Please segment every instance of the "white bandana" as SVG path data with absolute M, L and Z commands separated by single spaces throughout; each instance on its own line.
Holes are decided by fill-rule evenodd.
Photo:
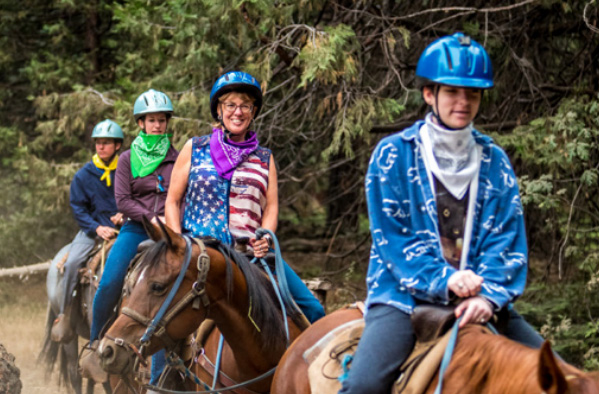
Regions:
M 423 148 L 423 157 L 428 170 L 438 179 L 453 196 L 459 200 L 463 198 L 472 180 L 480 168 L 481 147 L 476 144 L 472 132 L 473 128 L 471 124 L 461 130 L 450 130 L 436 124 L 432 120 L 432 115 L 428 114 L 425 119 L 426 123 L 421 127 L 420 132 Z

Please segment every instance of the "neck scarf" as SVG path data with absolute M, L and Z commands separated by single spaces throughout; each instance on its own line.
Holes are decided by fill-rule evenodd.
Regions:
M 210 153 L 212 160 L 219 175 L 227 180 L 231 180 L 233 173 L 237 166 L 245 160 L 253 152 L 257 149 L 259 143 L 255 132 L 249 130 L 246 140 L 241 142 L 235 142 L 225 137 L 222 129 L 218 128 L 214 128 L 210 141 Z
M 110 164 L 107 166 L 101 158 L 96 153 L 92 158 L 93 164 L 99 169 L 104 171 L 103 175 L 101 176 L 100 181 L 106 180 L 107 187 L 111 187 L 111 179 L 110 175 L 111 171 L 116 170 L 118 162 L 118 154 L 114 156 L 114 157 Z
M 131 145 L 131 170 L 134 178 L 146 176 L 154 172 L 164 159 L 170 147 L 170 138 L 173 134 L 161 134 L 159 135 L 147 134 L 142 130 L 139 135 L 135 139 Z
M 428 168 L 454 197 L 461 200 L 465 194 L 473 178 L 477 174 L 480 167 L 480 153 L 472 133 L 473 128 L 471 124 L 461 130 L 449 130 L 433 122 L 431 114 L 426 117 L 426 123 L 420 130 L 425 162 Z

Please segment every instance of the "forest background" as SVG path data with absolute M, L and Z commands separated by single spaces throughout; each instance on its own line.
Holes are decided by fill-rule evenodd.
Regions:
M 528 291 L 516 306 L 569 360 L 589 368 L 599 369 L 599 120 L 599 5 L 597 1 L 565 0 L 455 1 L 425 0 L 244 0 L 0 0 L 0 267 L 23 265 L 48 259 L 77 232 L 68 204 L 70 180 L 94 150 L 90 136 L 94 124 L 109 117 L 124 127 L 127 147 L 138 132 L 132 117 L 132 101 L 149 87 L 166 92 L 173 99 L 176 115 L 170 124 L 174 145 L 179 149 L 192 136 L 210 133 L 209 91 L 215 79 L 226 70 L 243 70 L 258 77 L 266 94 L 264 107 L 255 124 L 262 144 L 273 150 L 279 168 L 281 209 L 279 236 L 288 251 L 319 253 L 321 260 L 293 262 L 305 276 L 330 276 L 338 288 L 350 288 L 363 295 L 370 237 L 362 183 L 370 153 L 378 140 L 409 125 L 427 112 L 413 79 L 419 53 L 435 38 L 461 30 L 486 46 L 494 63 L 496 88 L 485 93 L 476 127 L 490 134 L 508 153 L 518 175 L 525 211 L 531 258 Z

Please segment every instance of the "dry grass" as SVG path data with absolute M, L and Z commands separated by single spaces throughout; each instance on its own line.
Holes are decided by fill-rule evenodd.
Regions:
M 24 281 L 17 278 L 0 278 L 0 341 L 8 351 L 15 356 L 17 366 L 20 370 L 23 385 L 22 394 L 41 394 L 51 393 L 64 394 L 69 393 L 65 387 L 59 387 L 57 373 L 55 373 L 50 377 L 45 377 L 43 365 L 37 365 L 36 361 L 41 348 L 44 332 L 46 309 L 46 298 L 45 275 L 38 274 Z M 95 393 L 103 392 L 96 388 Z

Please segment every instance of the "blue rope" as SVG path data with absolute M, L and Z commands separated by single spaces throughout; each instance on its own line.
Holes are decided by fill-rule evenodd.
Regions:
M 184 278 L 191 259 L 192 248 L 190 238 L 184 235 L 183 237 L 186 243 L 186 246 L 184 262 L 180 272 L 168 295 L 162 304 L 158 312 L 149 325 L 141 340 L 141 344 L 147 343 L 149 341 L 161 320 L 165 314 L 176 294 Z
M 444 353 L 439 371 L 439 377 L 438 384 L 434 393 L 435 394 L 441 394 L 444 375 L 450 363 L 457 340 L 457 337 L 459 328 L 459 324 L 463 316 L 460 316 L 456 321 L 453 326 L 451 335 L 447 346 Z M 497 331 L 491 323 L 486 323 L 486 327 L 494 334 L 498 335 Z
M 353 355 L 351 354 L 345 354 L 342 360 L 341 365 L 343 372 L 343 374 L 338 377 L 337 380 L 342 383 L 348 378 L 349 372 L 349 365 L 353 360 Z
M 279 287 L 268 265 L 265 260 L 261 257 L 260 262 L 267 274 L 273 286 L 276 295 L 280 303 L 283 317 L 283 321 L 286 335 L 287 345 L 289 347 L 290 337 L 288 324 L 285 304 L 280 293 Z M 256 258 L 252 259 L 252 263 L 256 262 Z
M 291 294 L 284 271 L 285 271 L 283 258 L 282 257 L 278 240 L 274 233 L 270 230 L 262 228 L 258 228 L 256 231 L 257 238 L 262 238 L 264 235 L 269 234 L 273 242 L 274 249 L 275 255 L 275 272 L 277 276 L 277 279 L 283 300 L 290 306 L 298 313 L 300 312 L 295 303 Z
M 211 389 L 213 390 L 216 388 L 216 384 L 217 384 L 220 367 L 223 349 L 224 339 L 223 335 L 221 333 L 219 340 L 217 355 L 215 366 L 215 370 L 213 378 L 213 381 Z
M 459 328 L 459 324 L 463 316 L 460 316 L 456 321 L 453 326 L 449 341 L 444 353 L 439 371 L 439 378 L 437 387 L 434 394 L 441 394 L 444 374 L 451 360 L 457 339 L 457 336 Z

